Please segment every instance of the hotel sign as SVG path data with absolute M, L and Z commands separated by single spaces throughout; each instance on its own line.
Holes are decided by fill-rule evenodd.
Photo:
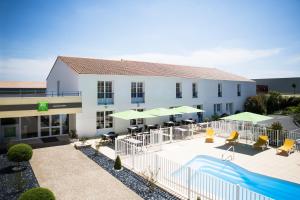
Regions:
M 38 102 L 37 110 L 40 112 L 43 111 L 48 111 L 48 102 L 44 101 L 42 102 Z

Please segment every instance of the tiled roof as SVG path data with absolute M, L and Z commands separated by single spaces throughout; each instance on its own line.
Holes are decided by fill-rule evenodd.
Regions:
M 21 81 L 23 82 L 19 81 L 0 81 L 0 88 L 5 88 L 9 89 L 14 88 L 18 88 L 23 89 L 27 88 L 38 89 L 46 89 L 46 82 L 27 82 Z
M 177 65 L 156 63 L 122 60 L 115 60 L 93 59 L 89 58 L 69 57 L 60 56 L 57 58 L 66 64 L 79 74 L 94 74 L 117 75 L 128 75 L 153 76 L 176 77 L 194 79 L 203 79 L 224 80 L 245 81 L 249 82 L 253 82 L 252 80 L 236 75 L 214 68 L 200 67 L 196 67 Z

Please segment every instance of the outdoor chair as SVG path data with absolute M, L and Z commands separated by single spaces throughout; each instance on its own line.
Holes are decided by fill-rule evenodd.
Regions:
M 205 142 L 208 143 L 213 143 L 214 141 L 214 130 L 212 128 L 208 128 L 206 131 L 206 137 Z
M 287 155 L 290 155 L 291 152 L 294 152 L 295 148 L 295 140 L 289 139 L 285 139 L 284 144 L 280 147 L 277 149 L 277 154 L 283 152 L 287 153 Z
M 235 142 L 235 144 L 238 140 L 239 135 L 237 131 L 232 131 L 229 137 L 226 139 L 225 144 L 226 142 L 231 143 Z
M 258 141 L 257 139 L 256 143 L 253 144 L 253 148 L 262 148 L 262 150 L 263 150 L 268 147 L 269 143 L 269 141 L 268 136 L 264 135 L 261 135 L 258 137 Z

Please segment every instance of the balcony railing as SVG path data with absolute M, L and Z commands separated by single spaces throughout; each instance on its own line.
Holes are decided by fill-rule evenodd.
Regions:
M 176 92 L 176 98 L 182 98 L 182 92 Z
M 32 90 L 34 91 L 0 91 L 0 97 L 56 97 L 73 96 L 81 96 L 81 92 L 79 91 L 67 91 L 59 92 L 59 93 L 55 91 L 46 91 L 48 92 L 40 91 L 36 91 Z
M 131 103 L 145 103 L 145 94 L 143 93 L 131 93 Z
M 193 92 L 193 98 L 198 98 L 198 93 L 197 92 Z
M 109 105 L 114 104 L 114 93 L 98 93 L 98 104 L 101 105 Z

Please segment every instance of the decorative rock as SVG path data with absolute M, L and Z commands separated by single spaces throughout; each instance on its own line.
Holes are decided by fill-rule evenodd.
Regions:
M 90 147 L 88 148 L 84 148 L 79 150 L 95 162 L 113 176 L 117 178 L 119 180 L 125 185 L 135 192 L 144 199 L 147 200 L 176 200 L 180 199 L 175 196 L 156 186 L 155 187 L 153 191 L 154 192 L 150 192 L 148 187 L 147 186 L 147 181 L 142 177 L 124 167 L 122 171 L 118 171 L 114 170 L 114 160 L 111 159 L 100 153 L 97 155 L 94 154 L 94 149 Z

